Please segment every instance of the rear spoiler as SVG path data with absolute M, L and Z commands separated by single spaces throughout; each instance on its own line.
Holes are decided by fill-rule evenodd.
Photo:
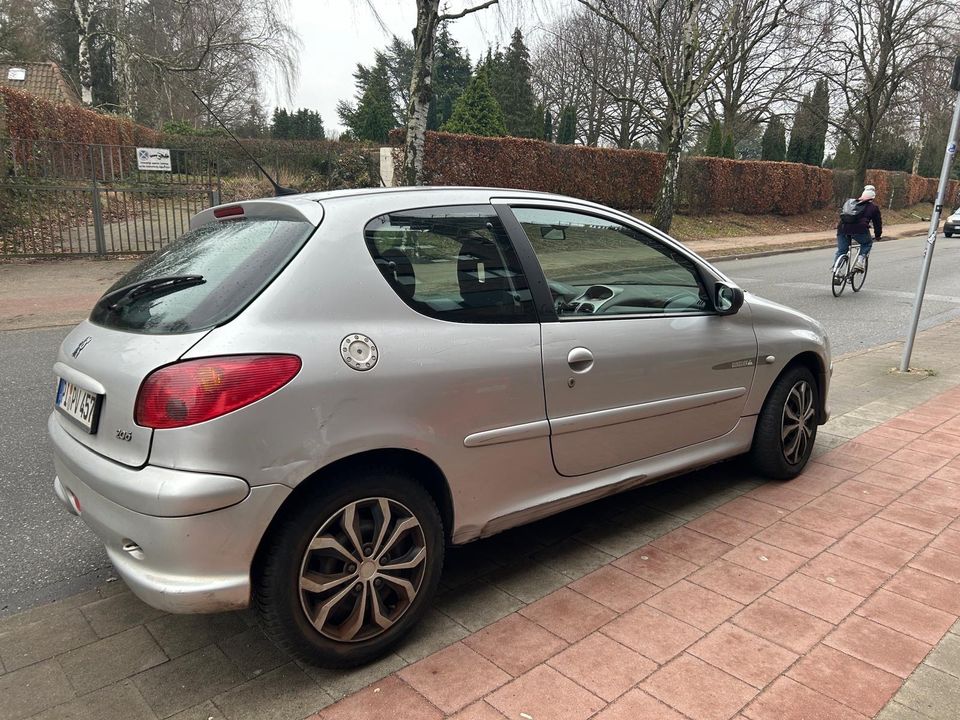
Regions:
M 241 218 L 269 218 L 307 222 L 316 227 L 321 223 L 324 215 L 324 208 L 317 200 L 310 200 L 300 196 L 289 196 L 275 199 L 262 199 L 230 203 L 209 208 L 198 213 L 190 219 L 190 230 L 221 220 Z

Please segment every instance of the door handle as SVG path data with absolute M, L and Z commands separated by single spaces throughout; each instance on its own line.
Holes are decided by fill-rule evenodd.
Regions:
M 594 361 L 594 357 L 589 349 L 582 347 L 575 347 L 568 353 L 567 360 L 568 364 L 572 371 L 578 373 L 584 373 L 588 371 L 593 367 Z

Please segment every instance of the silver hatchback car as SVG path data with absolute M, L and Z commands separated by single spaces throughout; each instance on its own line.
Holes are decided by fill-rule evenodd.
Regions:
M 610 494 L 748 452 L 763 475 L 787 480 L 803 471 L 826 411 L 831 359 L 823 327 L 803 314 L 745 294 L 717 270 L 675 241 L 631 216 L 588 202 L 548 194 L 479 188 L 412 188 L 308 194 L 219 206 L 196 215 L 186 235 L 136 266 L 98 301 L 89 318 L 66 336 L 56 361 L 57 396 L 48 426 L 55 453 L 55 493 L 100 536 L 115 567 L 137 596 L 171 613 L 213 612 L 256 605 L 266 630 L 283 647 L 307 661 L 330 666 L 361 664 L 387 651 L 424 614 L 438 585 L 446 545 L 466 543 Z

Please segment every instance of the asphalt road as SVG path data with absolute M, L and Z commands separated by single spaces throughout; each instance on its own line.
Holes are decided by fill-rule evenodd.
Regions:
M 0 332 L 0 469 L 0 616 L 75 593 L 102 583 L 114 574 L 105 553 L 97 540 L 80 519 L 67 513 L 51 491 L 54 471 L 46 433 L 46 421 L 50 411 L 54 391 L 52 367 L 57 349 L 69 327 L 48 329 Z
M 113 577 L 112 569 L 98 541 L 80 520 L 62 510 L 52 492 L 53 469 L 45 428 L 54 390 L 51 369 L 57 346 L 69 329 L 65 328 L 0 332 L 0 516 L 0 616 L 81 591 Z M 821 320 L 829 332 L 837 355 L 904 338 L 919 271 L 923 239 L 875 244 L 870 269 L 863 291 L 854 295 L 849 289 L 839 299 L 833 298 L 828 285 L 832 251 L 822 250 L 719 263 L 720 267 L 747 290 L 797 308 Z M 929 327 L 960 316 L 960 239 L 938 241 L 921 327 Z
M 819 320 L 827 329 L 835 356 L 906 338 L 921 267 L 924 238 L 875 243 L 871 255 L 868 275 L 860 293 L 852 293 L 849 284 L 840 298 L 833 298 L 829 284 L 833 250 L 818 250 L 716 263 L 721 269 L 746 290 L 771 300 L 791 306 Z M 941 238 L 936 244 L 921 317 L 921 330 L 960 316 L 960 238 Z

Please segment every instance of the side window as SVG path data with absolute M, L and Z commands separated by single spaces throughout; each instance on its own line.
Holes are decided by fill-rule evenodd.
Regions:
M 486 323 L 531 322 L 536 320 L 531 293 L 515 252 L 497 215 L 489 205 L 416 209 L 381 215 L 370 221 L 365 228 L 365 239 L 373 260 L 386 280 L 403 301 L 422 314 L 449 321 Z
M 595 315 L 686 313 L 704 313 L 710 308 L 694 264 L 684 256 L 656 239 L 613 221 L 589 215 L 554 209 L 514 207 L 513 212 L 530 240 L 548 282 L 560 320 Z

